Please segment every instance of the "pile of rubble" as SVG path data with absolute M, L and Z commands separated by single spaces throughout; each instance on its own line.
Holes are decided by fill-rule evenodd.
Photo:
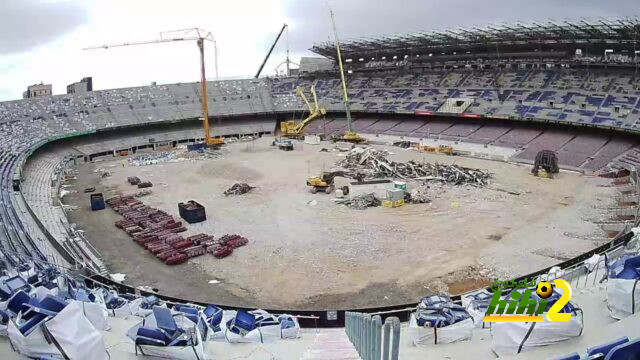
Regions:
M 336 199 L 334 200 L 336 203 L 343 204 L 355 209 L 363 210 L 369 207 L 376 207 L 381 205 L 381 200 L 376 197 L 374 193 L 366 193 L 368 194 L 363 194 L 352 197 L 348 199 Z
M 143 166 L 186 161 L 191 161 L 219 158 L 224 154 L 219 150 L 215 150 L 205 149 L 200 151 L 188 151 L 184 150 L 159 152 L 140 154 L 127 159 L 128 164 L 132 166 Z
M 241 195 L 249 192 L 253 189 L 256 188 L 245 183 L 234 183 L 230 188 L 223 192 L 225 196 L 234 195 Z
M 367 178 L 394 178 L 433 181 L 441 181 L 458 185 L 461 184 L 473 184 L 483 186 L 487 185 L 491 175 L 490 173 L 482 170 L 468 168 L 457 165 L 422 163 L 411 161 L 405 163 L 391 161 L 387 159 L 388 152 L 371 148 L 354 148 L 341 160 L 336 164 L 340 167 L 365 174 Z
M 143 190 L 134 194 L 134 197 L 138 198 L 147 196 L 152 194 L 152 190 Z
M 417 187 L 405 193 L 405 202 L 416 204 L 422 204 L 431 202 L 428 192 L 428 187 Z

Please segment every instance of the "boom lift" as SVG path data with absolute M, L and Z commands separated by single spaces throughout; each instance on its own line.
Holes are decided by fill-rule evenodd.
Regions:
M 217 52 L 217 48 L 215 40 L 211 32 L 207 32 L 198 28 L 186 29 L 162 32 L 160 34 L 160 38 L 156 40 L 136 42 L 129 42 L 84 48 L 83 50 L 108 49 L 114 47 L 118 47 L 138 45 L 153 44 L 168 42 L 187 41 L 191 41 L 195 40 L 199 49 L 200 57 L 201 90 L 202 104 L 202 117 L 204 132 L 204 145 L 216 147 L 223 145 L 225 140 L 222 137 L 216 138 L 211 137 L 210 130 L 208 110 L 207 93 L 205 70 L 204 47 L 204 41 L 210 41 L 214 44 L 215 58 L 215 64 L 216 80 L 218 77 Z M 180 35 L 173 37 L 172 36 L 166 37 L 170 33 L 179 33 Z
M 343 136 L 336 140 L 341 140 L 356 143 L 361 143 L 367 140 L 361 137 L 358 133 L 354 131 L 352 124 L 352 119 L 350 110 L 349 101 L 346 82 L 345 78 L 343 65 L 341 55 L 340 47 L 335 21 L 333 10 L 329 9 L 331 17 L 332 25 L 335 37 L 337 56 L 341 78 L 343 94 L 343 98 L 347 120 L 347 130 Z
M 318 105 L 317 96 L 315 89 L 315 86 L 312 85 L 310 90 L 313 97 L 314 105 L 312 106 L 307 99 L 301 87 L 296 87 L 296 92 L 301 98 L 309 110 L 309 114 L 306 118 L 299 122 L 295 120 L 282 121 L 280 125 L 281 136 L 289 138 L 294 138 L 298 139 L 303 137 L 305 127 L 318 118 L 326 115 L 326 110 Z

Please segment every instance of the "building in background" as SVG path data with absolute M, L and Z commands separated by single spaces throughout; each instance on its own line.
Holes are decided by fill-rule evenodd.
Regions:
M 47 84 L 39 83 L 41 84 L 36 84 L 29 86 L 28 85 L 27 91 L 23 92 L 23 98 L 29 98 L 47 96 L 51 96 L 52 94 L 52 86 L 51 84 Z
M 68 85 L 67 88 L 67 94 L 82 94 L 93 91 L 92 82 L 92 77 L 86 77 L 80 80 L 80 82 L 76 82 Z
M 315 57 L 302 57 L 300 61 L 299 72 L 302 73 L 307 73 L 321 71 L 329 71 L 334 68 L 334 64 L 332 60 L 327 58 Z

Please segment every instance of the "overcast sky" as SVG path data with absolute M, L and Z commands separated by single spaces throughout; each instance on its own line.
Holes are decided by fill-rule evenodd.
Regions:
M 539 0 L 531 2 L 494 0 L 329 0 L 159 0 L 0 0 L 0 101 L 20 98 L 27 85 L 40 82 L 52 83 L 55 94 L 65 93 L 67 84 L 93 75 L 95 89 L 148 85 L 152 80 L 161 83 L 198 81 L 198 51 L 194 42 L 189 42 L 127 47 L 104 50 L 82 51 L 84 47 L 113 43 L 156 39 L 160 31 L 199 27 L 212 32 L 217 41 L 220 77 L 246 77 L 254 75 L 283 22 L 289 24 L 289 42 L 293 61 L 297 61 L 315 43 L 333 38 L 327 3 L 334 9 L 339 35 L 343 39 L 507 22 L 552 19 L 558 20 L 588 17 L 636 16 L 638 0 Z M 275 74 L 274 68 L 284 60 L 285 41 L 281 41 L 264 70 L 264 74 Z M 214 79 L 213 47 L 207 43 L 207 77 Z

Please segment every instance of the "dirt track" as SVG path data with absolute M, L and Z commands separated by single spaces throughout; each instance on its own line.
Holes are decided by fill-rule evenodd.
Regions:
M 301 145 L 294 152 L 281 152 L 269 146 L 271 140 L 265 138 L 252 143 L 232 144 L 225 158 L 193 162 L 182 162 L 140 167 L 122 166 L 120 161 L 101 162 L 79 166 L 80 175 L 75 185 L 80 192 L 65 197 L 65 203 L 82 206 L 69 217 L 87 231 L 88 238 L 105 256 L 112 272 L 127 273 L 127 283 L 153 286 L 168 294 L 205 301 L 271 308 L 295 308 L 318 309 L 389 305 L 415 301 L 429 292 L 449 289 L 456 292 L 482 284 L 494 276 L 506 277 L 525 273 L 559 262 L 558 254 L 578 254 L 595 246 L 595 242 L 564 236 L 564 231 L 586 235 L 602 234 L 596 226 L 585 220 L 594 219 L 613 189 L 599 186 L 604 180 L 563 171 L 555 181 L 531 177 L 528 167 L 476 159 L 429 155 L 393 148 L 392 159 L 405 161 L 410 159 L 443 162 L 488 169 L 496 175 L 491 187 L 522 192 L 519 196 L 499 191 L 470 187 L 434 186 L 431 190 L 435 200 L 430 204 L 410 205 L 395 209 L 377 208 L 360 211 L 332 203 L 333 196 L 309 193 L 305 179 L 331 167 L 338 158 L 335 152 L 318 152 L 319 146 Z M 201 202 L 207 209 L 208 222 L 189 227 L 189 233 L 207 232 L 218 236 L 228 233 L 237 233 L 247 237 L 250 243 L 222 261 L 205 255 L 175 268 L 162 264 L 112 225 L 120 217 L 109 209 L 95 213 L 88 210 L 88 199 L 81 189 L 93 185 L 107 197 L 117 193 L 130 193 L 138 191 L 125 182 L 132 174 L 154 182 L 153 194 L 142 199 L 146 203 L 177 215 L 177 203 L 191 198 Z M 236 181 L 247 182 L 257 187 L 252 193 L 236 197 L 226 197 L 221 193 Z M 113 171 L 113 176 L 100 179 L 93 170 L 99 167 Z M 318 201 L 316 206 L 308 204 L 312 199 Z M 342 178 L 337 185 L 347 182 Z

